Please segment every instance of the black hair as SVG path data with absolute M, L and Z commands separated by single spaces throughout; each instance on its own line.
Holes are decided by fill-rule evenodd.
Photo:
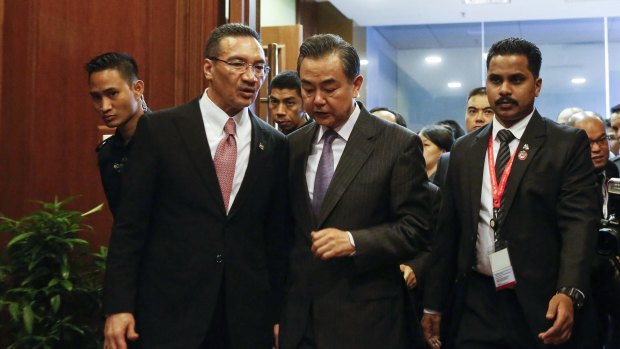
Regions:
M 611 108 L 611 113 L 616 113 L 620 112 L 620 104 L 618 104 Z
M 487 95 L 486 87 L 478 87 L 471 90 L 470 91 L 468 95 L 467 100 L 468 102 L 473 96 L 482 95 Z
M 492 58 L 498 55 L 523 55 L 527 57 L 528 63 L 528 68 L 535 78 L 539 77 L 542 60 L 541 52 L 536 45 L 526 40 L 519 38 L 510 37 L 499 41 L 492 45 L 488 53 L 486 63 L 487 71 L 488 69 Z
M 301 81 L 296 71 L 285 71 L 276 75 L 271 81 L 269 88 L 268 94 L 271 94 L 271 90 L 274 88 L 281 89 L 294 89 L 297 93 L 300 98 L 301 96 Z
M 252 28 L 240 23 L 227 23 L 215 28 L 210 34 L 205 46 L 204 55 L 205 58 L 216 57 L 220 54 L 220 43 L 223 38 L 228 37 L 252 37 L 260 42 L 260 35 Z
M 304 41 L 301 45 L 297 62 L 297 72 L 299 73 L 302 61 L 306 58 L 321 58 L 332 53 L 337 53 L 342 64 L 343 70 L 349 81 L 353 81 L 360 73 L 360 59 L 354 47 L 340 36 L 333 34 L 317 34 Z
M 110 69 L 118 70 L 122 77 L 126 79 L 128 82 L 132 83 L 138 80 L 138 67 L 136 62 L 130 54 L 122 52 L 108 52 L 92 58 L 84 67 L 89 77 L 94 73 Z
M 405 118 L 399 113 L 395 111 L 385 107 L 375 107 L 368 112 L 372 114 L 375 112 L 380 111 L 386 111 L 394 115 L 396 123 L 401 126 L 406 127 L 407 127 L 407 124 Z
M 454 139 L 458 139 L 466 134 L 465 130 L 461 127 L 459 123 L 454 120 L 448 119 L 446 120 L 442 120 L 437 122 L 436 125 L 439 125 L 447 127 L 451 130 Z
M 452 146 L 455 141 L 453 134 L 450 128 L 446 126 L 442 125 L 431 125 L 423 128 L 420 132 L 423 136 L 429 140 L 438 147 L 444 151 L 449 152 Z

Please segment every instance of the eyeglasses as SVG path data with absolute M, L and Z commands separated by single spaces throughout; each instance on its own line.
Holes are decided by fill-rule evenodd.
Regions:
M 608 141 L 615 139 L 611 136 L 605 135 L 595 140 L 590 139 L 589 142 L 590 142 L 590 146 L 592 146 L 595 144 L 597 144 L 599 146 L 603 146 L 608 145 Z
M 208 57 L 208 59 L 224 63 L 228 65 L 234 73 L 242 74 L 246 72 L 250 66 L 252 67 L 252 71 L 257 78 L 261 78 L 270 72 L 270 67 L 265 63 L 257 63 L 251 64 L 244 61 L 239 60 L 227 61 L 219 59 L 215 57 Z

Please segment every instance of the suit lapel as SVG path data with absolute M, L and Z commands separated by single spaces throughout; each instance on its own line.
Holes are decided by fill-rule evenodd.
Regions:
M 469 165 L 468 167 L 467 176 L 468 180 L 464 183 L 470 183 L 470 204 L 471 211 L 469 215 L 471 219 L 469 223 L 471 227 L 471 232 L 478 232 L 477 226 L 480 215 L 481 197 L 481 192 L 484 172 L 484 167 L 488 143 L 488 140 L 491 134 L 491 124 L 490 124 L 483 127 L 475 137 L 471 146 L 471 157 L 466 157 Z
M 318 219 L 318 226 L 322 226 L 329 214 L 334 208 L 362 166 L 366 161 L 374 148 L 375 126 L 375 119 L 363 108 L 359 104 L 361 111 L 358 120 L 354 126 L 350 136 L 325 196 Z
M 174 120 L 182 139 L 186 146 L 189 154 L 203 183 L 207 188 L 211 195 L 217 202 L 217 206 L 221 213 L 225 215 L 223 200 L 209 146 L 199 105 L 199 99 L 195 99 L 186 105 L 179 115 Z
M 314 138 L 320 126 L 316 123 L 312 123 L 314 124 L 306 127 L 297 132 L 301 132 L 300 139 L 296 142 L 299 142 L 301 151 L 297 154 L 293 154 L 293 159 L 290 165 L 292 165 L 290 182 L 292 186 L 290 192 L 295 194 L 295 196 L 291 202 L 297 202 L 301 204 L 300 211 L 306 213 L 301 216 L 308 219 L 307 223 L 311 231 L 316 225 L 316 218 L 313 213 L 312 206 L 309 196 L 307 180 L 306 179 L 306 169 L 309 155 L 312 149 Z
M 250 154 L 248 164 L 242 183 L 228 214 L 229 219 L 233 217 L 239 210 L 244 201 L 252 194 L 254 186 L 261 173 L 261 164 L 265 163 L 266 155 L 272 150 L 267 148 L 274 144 L 266 142 L 264 126 L 258 121 L 256 116 L 250 111 L 249 116 L 252 126 Z
M 526 170 L 545 140 L 546 128 L 545 122 L 536 110 L 530 120 L 516 150 L 517 153 L 514 158 L 511 172 L 508 178 L 504 195 L 504 200 L 502 209 L 504 218 L 505 219 L 510 209 L 513 202 L 519 186 L 525 174 Z M 524 159 L 519 158 L 519 152 L 526 155 Z

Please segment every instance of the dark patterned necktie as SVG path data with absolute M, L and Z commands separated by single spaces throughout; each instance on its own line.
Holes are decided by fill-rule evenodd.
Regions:
M 503 129 L 498 132 L 497 136 L 500 141 L 500 147 L 495 164 L 496 178 L 497 183 L 501 182 L 501 177 L 504 170 L 511 156 L 510 151 L 509 144 L 515 137 L 508 129 Z
M 333 129 L 328 129 L 323 136 L 323 141 L 324 143 L 315 178 L 313 194 L 312 207 L 316 217 L 318 217 L 324 198 L 334 173 L 334 161 L 332 147 L 332 142 L 339 136 Z

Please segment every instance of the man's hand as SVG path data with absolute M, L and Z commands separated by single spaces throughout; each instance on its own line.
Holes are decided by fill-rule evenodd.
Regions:
M 275 324 L 273 329 L 274 337 L 274 349 L 279 349 L 279 324 Z
M 432 314 L 424 313 L 421 323 L 423 330 L 424 337 L 429 346 L 434 349 L 437 349 L 441 348 L 440 334 L 440 330 L 441 314 Z
M 413 270 L 410 266 L 403 264 L 400 265 L 400 270 L 403 274 L 404 279 L 409 289 L 413 289 L 416 286 L 417 282 L 416 276 Z
M 113 314 L 107 317 L 105 324 L 104 333 L 105 338 L 104 345 L 104 349 L 127 349 L 126 339 L 132 341 L 138 340 L 139 335 L 135 331 L 135 320 L 133 314 L 129 313 L 116 313 L 118 314 Z
M 545 332 L 539 334 L 538 337 L 546 344 L 553 344 L 558 345 L 570 340 L 574 317 L 574 310 L 572 300 L 569 296 L 558 292 L 550 301 L 548 310 L 545 318 L 550 321 L 554 320 L 553 325 Z
M 349 239 L 349 234 L 345 231 L 340 230 L 333 228 L 328 228 L 318 231 L 314 231 L 311 233 L 312 243 L 312 252 L 318 257 L 324 260 L 336 257 L 346 257 L 351 255 L 355 250 Z

